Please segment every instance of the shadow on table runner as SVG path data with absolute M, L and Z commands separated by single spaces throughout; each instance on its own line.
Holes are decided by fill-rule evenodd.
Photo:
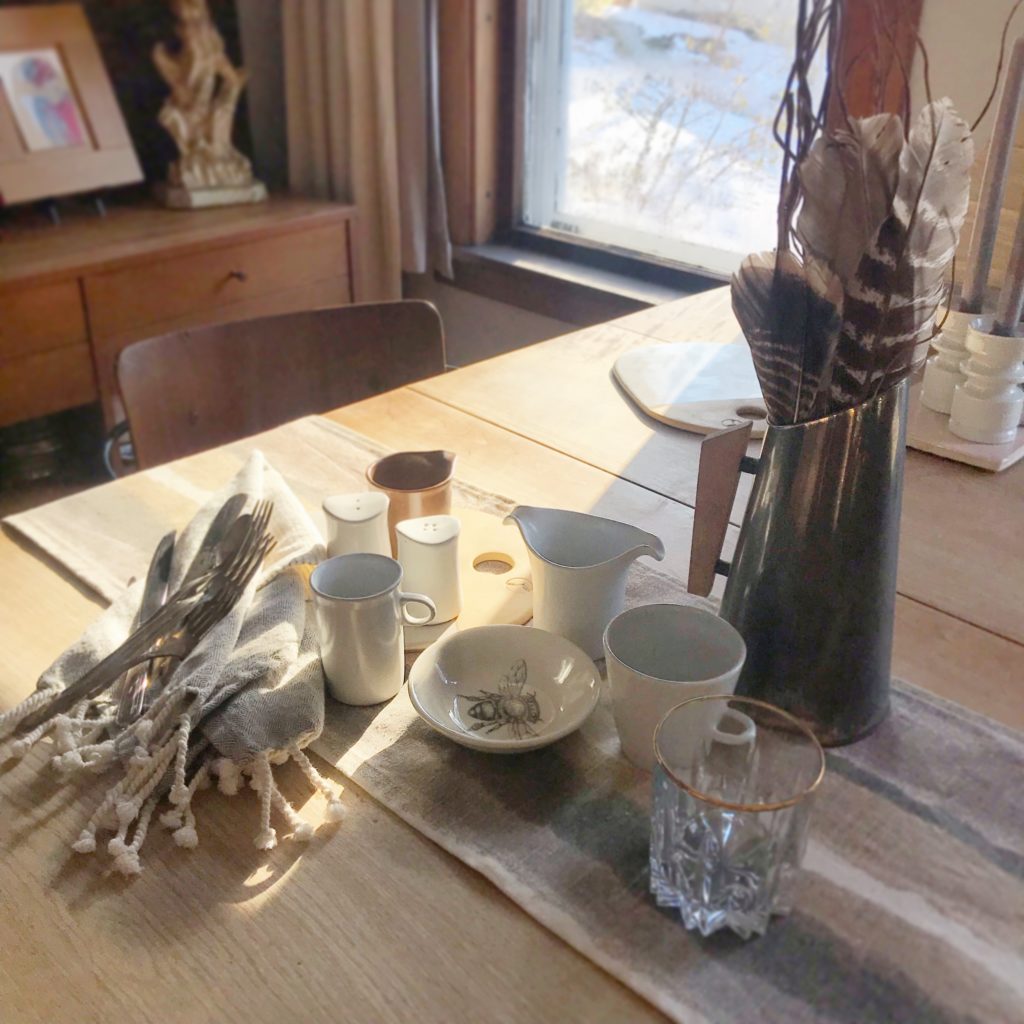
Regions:
M 791 917 L 774 922 L 766 937 L 746 943 L 725 935 L 705 941 L 686 933 L 674 912 L 659 910 L 647 894 L 648 778 L 623 761 L 606 700 L 578 733 L 542 751 L 513 757 L 490 757 L 453 745 L 421 724 L 404 692 L 388 705 L 366 709 L 330 704 L 328 727 L 313 748 L 403 819 L 491 880 L 544 925 L 677 1020 L 823 1022 L 1012 1021 L 1024 1002 L 1024 887 L 1020 866 L 1024 841 L 1024 737 L 948 702 L 899 686 L 890 719 L 868 740 L 829 755 L 830 771 L 817 802 L 801 897 Z M 329 420 L 311 416 L 247 440 L 44 506 L 5 521 L 107 598 L 144 570 L 155 542 L 170 526 L 185 523 L 200 503 L 232 475 L 251 450 L 260 447 L 317 519 L 322 495 L 365 488 L 364 467 L 388 449 Z M 641 563 L 630 574 L 628 601 L 690 600 L 679 582 Z M 454 503 L 502 514 L 511 501 L 459 483 Z
M 874 735 L 851 748 L 829 752 L 829 775 L 817 801 L 800 897 L 793 915 L 774 921 L 766 937 L 745 943 L 728 934 L 705 940 L 685 932 L 675 912 L 659 909 L 648 894 L 649 777 L 622 760 L 607 695 L 580 732 L 544 750 L 512 757 L 489 756 L 456 746 L 423 725 L 404 691 L 388 705 L 354 709 L 331 703 L 326 731 L 313 748 L 392 811 L 494 883 L 545 926 L 678 1021 L 840 1022 L 847 1024 L 1016 1020 L 1024 995 L 1024 877 L 1024 802 L 1016 785 L 992 786 L 993 779 L 1020 779 L 1024 773 L 1024 736 L 903 684 L 894 692 L 892 715 Z M 629 603 L 694 599 L 665 574 L 637 565 L 630 578 Z

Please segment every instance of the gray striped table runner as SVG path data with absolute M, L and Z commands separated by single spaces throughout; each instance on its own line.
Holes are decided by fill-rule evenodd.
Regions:
M 383 710 L 329 706 L 328 728 L 313 748 L 399 816 L 484 875 L 550 929 L 678 1021 L 840 1022 L 844 1023 L 1024 1022 L 1024 736 L 914 688 L 898 684 L 889 721 L 862 743 L 829 754 L 829 774 L 817 800 L 800 896 L 791 916 L 774 921 L 766 936 L 746 943 L 726 934 L 703 940 L 684 931 L 674 912 L 655 907 L 647 892 L 649 778 L 622 761 L 609 707 L 605 701 L 580 732 L 545 750 L 513 758 L 488 757 L 453 745 L 421 725 L 404 692 Z M 180 522 L 258 446 L 314 512 L 322 494 L 362 488 L 364 466 L 383 449 L 327 420 L 311 417 L 252 439 L 26 513 L 7 521 L 108 598 L 127 577 L 144 569 L 149 551 L 170 522 Z M 659 572 L 640 568 L 630 577 L 630 603 L 688 599 L 680 584 Z M 458 502 L 500 512 L 507 501 L 463 486 Z

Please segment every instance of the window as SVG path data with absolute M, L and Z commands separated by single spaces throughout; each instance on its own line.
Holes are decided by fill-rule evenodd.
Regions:
M 781 153 L 772 135 L 772 125 L 792 59 L 798 0 L 528 0 L 526 30 L 526 93 L 522 162 L 522 221 L 527 225 L 660 257 L 721 274 L 732 272 L 746 253 L 774 246 Z

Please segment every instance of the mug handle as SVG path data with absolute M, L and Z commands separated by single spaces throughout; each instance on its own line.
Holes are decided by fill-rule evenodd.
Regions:
M 415 625 L 425 625 L 433 621 L 436 615 L 436 607 L 432 599 L 425 595 L 414 593 L 399 592 L 398 596 L 403 620 L 406 624 Z M 413 617 L 405 606 L 410 603 L 421 604 L 427 608 L 429 613 L 424 617 Z
M 718 724 L 714 728 L 714 742 L 730 745 L 737 745 L 753 743 L 756 737 L 756 726 L 754 722 L 748 715 L 733 708 L 727 708 L 723 711 Z M 739 727 L 738 731 L 724 731 L 720 728 L 721 722 L 726 719 L 730 719 Z

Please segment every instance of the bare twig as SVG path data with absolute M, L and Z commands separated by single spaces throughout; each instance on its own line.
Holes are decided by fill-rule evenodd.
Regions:
M 817 136 L 824 128 L 829 104 L 833 69 L 837 43 L 840 5 L 832 0 L 799 0 L 793 61 L 773 127 L 773 132 L 783 151 L 777 218 L 777 253 L 773 283 L 774 304 L 780 305 L 784 302 L 781 272 L 782 255 L 797 245 L 795 238 L 795 220 L 802 201 L 803 188 L 799 171 Z M 808 357 L 808 341 L 805 336 L 801 341 L 800 367 L 792 418 L 795 423 L 800 410 Z M 826 43 L 826 62 L 821 95 L 816 105 L 811 80 L 822 43 Z
M 971 126 L 972 134 L 986 116 L 997 93 L 1005 57 L 1006 42 L 1011 21 L 1024 0 L 1016 0 L 1004 23 L 1000 43 L 999 57 L 991 90 L 981 111 Z

